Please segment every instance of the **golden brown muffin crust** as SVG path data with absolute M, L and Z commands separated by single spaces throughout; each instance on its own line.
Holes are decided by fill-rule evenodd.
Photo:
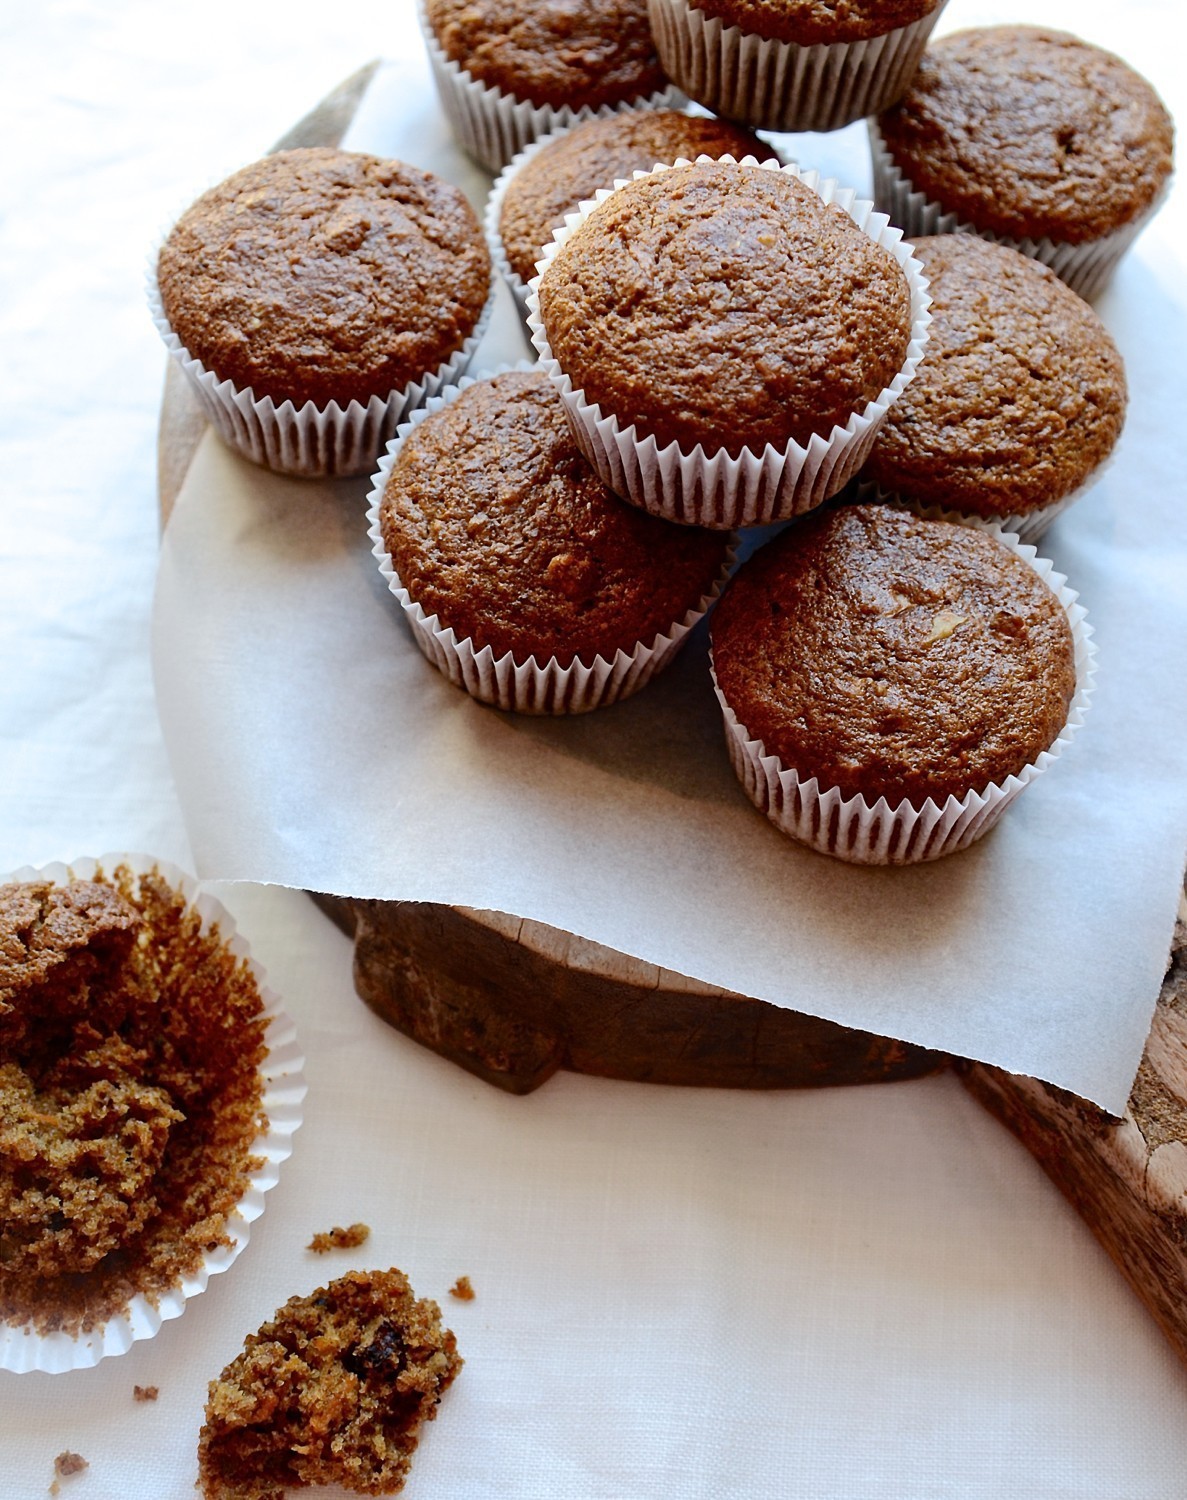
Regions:
M 941 0 L 697 0 L 696 8 L 724 23 L 762 37 L 803 46 L 856 41 L 875 37 L 911 24 L 936 9 Z
M 404 1487 L 423 1421 L 435 1419 L 438 1401 L 462 1367 L 453 1333 L 441 1325 L 439 1306 L 430 1299 L 416 1299 L 405 1275 L 393 1270 L 351 1272 L 304 1297 L 293 1297 L 245 1343 L 244 1349 L 211 1384 L 198 1449 L 200 1483 L 205 1500 L 283 1500 L 286 1488 L 337 1483 L 362 1494 L 391 1494 Z
M 915 379 L 894 404 L 879 431 L 863 475 L 888 489 L 932 504 L 983 516 L 1022 514 L 1055 502 L 1079 487 L 1112 450 L 1124 422 L 1127 394 L 1123 360 L 1095 311 L 1046 267 L 1012 249 L 968 234 L 920 238 L 913 246 L 929 282 L 932 318 L 927 349 Z
M 574 444 L 560 398 L 542 371 L 510 372 L 476 383 L 409 433 L 389 477 L 380 512 L 383 537 L 397 572 L 413 599 L 479 650 L 489 645 L 497 657 L 511 650 L 517 662 L 554 657 L 564 666 L 632 649 L 670 628 L 710 590 L 723 565 L 728 537 L 670 523 L 627 505 L 607 489 Z
M 482 83 L 537 106 L 597 107 L 645 97 L 667 87 L 652 41 L 645 0 L 425 0 L 429 24 L 446 56 Z
M 871 802 L 957 798 L 1019 771 L 1052 743 L 1062 728 L 1076 684 L 1071 631 L 1059 600 L 1026 563 L 987 532 L 913 516 L 882 506 L 851 506 L 816 514 L 790 528 L 742 568 L 714 613 L 714 665 L 722 692 L 749 734 L 801 776 Z
M 199 198 L 175 225 L 159 255 L 159 283 L 166 316 L 185 348 L 218 376 L 273 400 L 324 405 L 385 396 L 432 371 L 461 348 L 483 311 L 490 284 L 489 253 L 473 210 L 458 189 L 422 170 L 391 160 L 326 148 L 303 148 L 275 154 L 247 167 Z
M 909 282 L 892 255 L 859 230 L 846 213 L 785 172 L 721 162 L 680 167 L 629 183 L 598 206 L 559 249 L 540 280 L 541 314 L 554 356 L 586 399 L 663 446 L 675 440 L 686 453 L 701 443 L 706 454 L 806 441 L 814 433 L 825 435 L 879 395 L 901 369 L 909 343 L 911 319 Z
M 1064 32 L 1022 26 L 967 29 L 929 45 L 908 94 L 878 119 L 879 128 L 891 156 L 917 189 L 980 228 L 1013 237 L 1044 237 L 1075 244 L 1095 239 L 1135 219 L 1155 201 L 1172 169 L 1173 126 L 1169 115 L 1151 86 L 1118 57 Z
M 551 242 L 553 229 L 563 224 L 565 215 L 601 188 L 611 188 L 617 178 L 629 179 L 635 170 L 649 171 L 658 163 L 670 164 L 681 157 L 694 161 L 700 155 L 778 160 L 776 153 L 753 133 L 726 121 L 669 110 L 639 110 L 584 122 L 551 142 L 523 165 L 507 184 L 499 219 L 499 232 L 510 267 L 525 283 L 532 279 L 544 245 Z

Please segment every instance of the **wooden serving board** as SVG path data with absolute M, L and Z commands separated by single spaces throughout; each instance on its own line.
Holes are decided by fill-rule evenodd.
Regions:
M 631 1080 L 743 1087 L 804 1087 L 906 1079 L 932 1072 L 953 1061 L 937 1053 L 699 983 L 543 925 L 496 913 L 425 903 L 371 901 L 316 895 L 314 899 L 355 941 L 355 986 L 370 1008 L 413 1038 L 501 1088 L 521 1094 L 537 1087 L 560 1068 Z M 1011 1129 L 1075 1206 L 1148 1307 L 1180 1356 L 1187 1360 L 1187 926 L 1179 925 L 1142 1064 L 1125 1115 L 1118 1120 L 1063 1090 L 959 1059 L 953 1063 L 971 1093 Z M 173 361 L 167 367 L 159 430 L 159 482 L 162 523 L 167 520 L 206 424 Z M 378 64 L 373 61 L 342 84 L 279 141 L 276 148 L 339 143 Z

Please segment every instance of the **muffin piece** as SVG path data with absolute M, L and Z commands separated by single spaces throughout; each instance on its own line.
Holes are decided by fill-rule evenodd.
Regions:
M 219 378 L 277 403 L 340 405 L 386 397 L 433 372 L 458 353 L 479 322 L 491 285 L 489 255 L 475 215 L 460 190 L 430 174 L 396 161 L 326 148 L 304 148 L 277 153 L 247 167 L 199 198 L 174 226 L 159 255 L 158 278 L 164 314 L 185 349 Z
M 200 1482 L 205 1500 L 283 1500 L 286 1489 L 333 1483 L 366 1494 L 391 1494 L 404 1487 L 423 1421 L 435 1419 L 438 1401 L 462 1367 L 453 1333 L 441 1325 L 439 1306 L 429 1299 L 416 1299 L 405 1275 L 394 1270 L 349 1273 L 306 1297 L 293 1297 L 245 1343 L 244 1349 L 211 1384 L 198 1449 Z
M 983 517 L 1024 516 L 1055 504 L 1080 487 L 1111 452 L 1124 422 L 1127 392 L 1123 361 L 1100 317 L 1048 269 L 1008 247 L 964 234 L 920 238 L 913 247 L 928 277 L 932 319 L 928 347 L 916 378 L 891 409 L 876 438 L 862 476 L 909 499 Z
M 801 778 L 875 804 L 961 798 L 1019 772 L 1052 744 L 1066 722 L 1076 683 L 1073 641 L 1066 613 L 1055 595 L 1023 559 L 986 531 L 912 516 L 888 507 L 861 505 L 822 512 L 789 529 L 753 557 L 723 596 L 712 625 L 714 664 L 720 691 L 747 733 Z
M 719 162 L 678 167 L 630 182 L 603 201 L 559 248 L 542 274 L 539 290 L 541 320 L 552 354 L 584 399 L 662 446 L 675 442 L 686 453 L 701 445 L 706 455 L 807 443 L 814 433 L 826 436 L 881 393 L 903 367 L 911 334 L 911 296 L 906 276 L 894 257 L 795 176 L 769 169 Z
M 511 371 L 474 384 L 410 431 L 389 474 L 380 510 L 382 536 L 402 585 L 422 609 L 480 650 L 489 646 L 497 658 L 510 652 L 516 662 L 555 660 L 562 668 L 633 650 L 671 628 L 710 593 L 723 568 L 728 540 L 720 535 L 671 525 L 626 506 L 604 486 L 574 445 L 560 399 L 542 371 Z
M 866 40 L 908 25 L 938 9 L 943 0 L 698 0 L 697 9 L 749 34 L 804 46 Z
M 427 22 L 446 57 L 482 84 L 536 106 L 591 108 L 641 98 L 664 88 L 667 83 L 658 62 L 647 19 L 646 0 L 572 0 L 562 5 L 548 0 L 424 0 Z
M 669 110 L 625 112 L 585 122 L 542 146 L 508 177 L 498 220 L 498 236 L 511 271 L 525 284 L 533 278 L 542 247 L 551 241 L 553 228 L 560 227 L 566 214 L 601 188 L 611 188 L 617 179 L 629 179 L 635 170 L 648 171 L 658 163 L 670 164 L 680 158 L 694 161 L 700 155 L 779 160 L 776 153 L 754 134 L 726 121 Z
M 1095 241 L 1141 218 L 1154 206 L 1172 169 L 1172 119 L 1149 84 L 1122 60 L 1067 33 L 1026 26 L 1004 26 L 966 30 L 946 36 L 928 48 L 907 95 L 878 118 L 878 131 L 894 165 L 926 197 L 978 230 L 1014 238 L 1043 238 L 1074 245 Z

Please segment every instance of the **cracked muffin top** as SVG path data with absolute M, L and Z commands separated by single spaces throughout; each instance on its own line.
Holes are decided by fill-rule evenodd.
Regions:
M 274 154 L 245 168 L 199 198 L 176 223 L 159 254 L 158 279 L 166 317 L 185 348 L 220 378 L 280 402 L 346 405 L 388 395 L 436 369 L 460 349 L 480 319 L 490 286 L 490 256 L 474 212 L 459 189 L 417 168 L 392 160 L 327 148 L 303 148 Z
M 1124 363 L 1110 335 L 1094 310 L 1046 267 L 1008 247 L 968 235 L 942 235 L 915 240 L 914 250 L 928 277 L 932 319 L 927 349 L 915 379 L 894 404 L 879 430 L 863 475 L 891 491 L 967 513 L 989 516 L 1021 515 L 1056 502 L 1079 487 L 1111 452 L 1123 426 L 1127 397 Z
M 592 108 L 648 96 L 668 86 L 653 45 L 645 0 L 426 0 L 425 12 L 432 31 L 446 56 L 479 82 L 537 106 Z
M 1047 237 L 1072 244 L 1096 239 L 1134 220 L 1155 202 L 1172 168 L 1173 127 L 1169 114 L 1150 85 L 1118 57 L 1064 32 L 1021 26 L 1001 26 L 956 32 L 929 46 L 907 95 L 877 120 L 890 155 L 916 188 L 979 228 L 1014 237 Z
M 489 645 L 497 657 L 511 651 L 516 661 L 556 659 L 564 666 L 626 652 L 668 630 L 709 592 L 723 567 L 729 537 L 667 522 L 621 502 L 589 467 L 573 441 L 561 400 L 542 371 L 513 371 L 476 383 L 410 431 L 391 470 L 380 510 L 381 531 L 400 580 L 415 601 L 479 650 Z
M 616 179 L 629 179 L 635 170 L 649 171 L 658 163 L 669 164 L 682 157 L 694 161 L 699 155 L 777 159 L 775 152 L 755 134 L 729 122 L 674 110 L 637 110 L 586 121 L 552 141 L 524 163 L 507 183 L 499 219 L 499 232 L 510 268 L 526 283 L 532 279 L 543 246 L 551 242 L 553 229 L 563 224 L 565 215 L 602 188 L 612 188 Z
M 560 247 L 540 279 L 541 318 L 555 358 L 587 401 L 661 445 L 732 454 L 826 436 L 881 393 L 903 366 L 911 334 L 910 284 L 894 257 L 865 234 L 847 215 L 787 172 L 715 161 L 678 167 L 630 182 L 602 202 Z
M 858 41 L 875 37 L 911 24 L 936 9 L 941 0 L 697 0 L 696 8 L 728 25 L 738 26 L 745 32 L 802 46 Z
M 1055 594 L 1021 557 L 989 533 L 873 504 L 822 511 L 787 529 L 741 569 L 714 612 L 712 631 L 715 669 L 721 691 L 748 733 L 801 777 L 871 802 L 959 798 L 1019 771 L 1053 743 L 1065 723 L 1075 687 L 1074 647 L 1067 617 Z

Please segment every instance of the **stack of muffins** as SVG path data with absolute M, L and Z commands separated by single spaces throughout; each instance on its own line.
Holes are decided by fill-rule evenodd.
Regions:
M 967 845 L 1062 749 L 1082 717 L 1091 678 L 1090 634 L 1073 594 L 1027 544 L 1097 476 L 1122 430 L 1126 400 L 1123 365 L 1101 320 L 1073 289 L 1097 289 L 1157 204 L 1170 170 L 1170 125 L 1154 93 L 1117 59 L 1061 34 L 1010 27 L 952 37 L 923 52 L 938 0 L 771 6 L 751 0 L 650 0 L 650 32 L 637 0 L 501 6 L 426 0 L 422 18 L 437 85 L 463 146 L 500 175 L 482 236 L 460 194 L 412 167 L 336 152 L 289 152 L 242 172 L 186 214 L 159 255 L 159 323 L 230 437 L 259 461 L 295 472 L 361 472 L 399 422 L 371 494 L 374 550 L 426 656 L 474 696 L 505 709 L 569 714 L 633 693 L 666 664 L 724 587 L 735 527 L 793 521 L 728 584 L 714 626 L 714 668 L 730 756 L 751 798 L 787 833 L 839 858 L 887 864 L 929 859 Z M 744 126 L 829 129 L 871 114 L 879 208 L 788 164 Z M 482 331 L 494 262 L 526 315 L 540 363 L 473 381 L 460 378 Z M 672 109 L 668 80 L 730 119 Z M 993 109 L 994 161 L 966 149 Z

